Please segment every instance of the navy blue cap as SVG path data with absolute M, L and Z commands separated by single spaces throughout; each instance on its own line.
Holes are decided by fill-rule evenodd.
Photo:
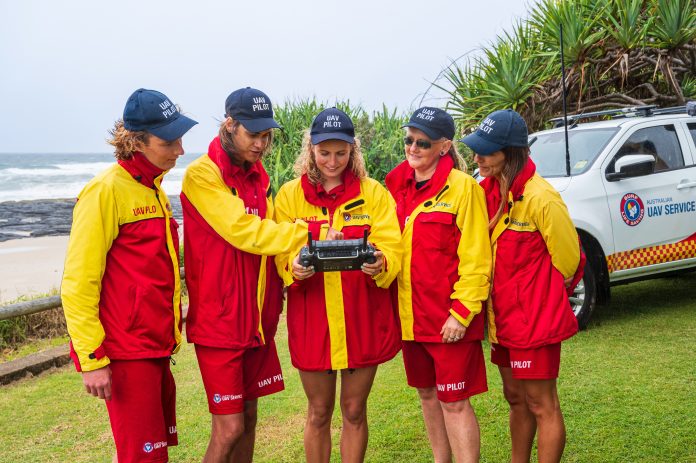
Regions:
M 454 139 L 455 129 L 454 119 L 445 111 L 441 109 L 433 107 L 422 107 L 415 111 L 410 118 L 408 123 L 401 127 L 409 127 L 418 129 L 424 132 L 431 140 L 438 140 L 444 137 L 449 140 Z
M 493 112 L 484 119 L 475 132 L 459 140 L 461 142 L 465 144 L 475 153 L 482 156 L 490 155 L 506 147 L 528 147 L 528 131 L 526 123 L 520 114 L 511 109 L 506 109 Z
M 227 98 L 225 104 L 225 110 L 226 116 L 231 117 L 241 123 L 248 131 L 256 133 L 264 131 L 273 128 L 281 128 L 273 118 L 273 111 L 270 99 L 266 94 L 259 90 L 247 87 L 232 92 Z
M 157 91 L 140 88 L 129 97 L 126 103 L 123 114 L 124 128 L 130 131 L 144 131 L 167 141 L 172 141 L 182 137 L 188 130 L 198 123 L 197 122 L 181 114 L 179 108 L 165 95 Z
M 355 135 L 354 126 L 349 116 L 339 109 L 333 107 L 324 110 L 317 115 L 313 120 L 310 132 L 311 143 L 315 145 L 327 140 L 341 140 L 353 144 Z

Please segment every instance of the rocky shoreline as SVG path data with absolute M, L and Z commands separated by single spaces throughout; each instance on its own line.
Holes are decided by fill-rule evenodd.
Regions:
M 0 242 L 15 239 L 48 236 L 69 235 L 72 221 L 72 213 L 76 199 L 42 199 L 38 200 L 8 201 L 0 203 Z M 182 212 L 179 197 L 172 195 L 170 200 L 175 218 L 180 224 L 182 220 Z

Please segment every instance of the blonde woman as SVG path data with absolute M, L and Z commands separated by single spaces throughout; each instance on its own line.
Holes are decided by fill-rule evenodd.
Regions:
M 282 186 L 276 198 L 276 218 L 279 223 L 303 220 L 309 222 L 309 229 L 315 239 L 362 238 L 365 230 L 369 231 L 369 240 L 377 249 L 375 263 L 363 265 L 360 271 L 315 273 L 313 267 L 305 268 L 299 263 L 298 248 L 277 258 L 276 263 L 288 289 L 288 331 L 290 352 L 293 365 L 298 368 L 308 403 L 308 412 L 304 434 L 305 453 L 308 462 L 328 462 L 331 454 L 330 424 L 335 402 L 337 377 L 341 376 L 340 404 L 342 415 L 341 456 L 343 462 L 358 462 L 364 459 L 368 440 L 367 401 L 378 366 L 394 357 L 400 348 L 397 323 L 388 288 L 399 270 L 401 256 L 398 225 L 393 204 L 386 190 L 377 182 L 367 177 L 359 141 L 355 136 L 353 124 L 348 115 L 336 108 L 328 108 L 315 117 L 295 166 L 298 178 Z

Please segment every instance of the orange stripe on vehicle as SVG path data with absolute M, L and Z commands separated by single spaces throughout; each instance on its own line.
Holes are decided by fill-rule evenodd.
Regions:
M 610 273 L 615 271 L 635 268 L 696 257 L 696 235 L 692 235 L 691 237 L 676 243 L 662 245 L 621 252 L 607 256 L 607 266 Z

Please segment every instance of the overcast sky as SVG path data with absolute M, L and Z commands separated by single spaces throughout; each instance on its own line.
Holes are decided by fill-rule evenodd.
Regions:
M 280 0 L 233 1 L 123 0 L 112 2 L 89 0 L 0 0 L 0 152 L 110 152 L 104 140 L 115 119 L 121 117 L 126 98 L 139 86 L 162 91 L 200 123 L 187 134 L 183 144 L 188 152 L 203 152 L 215 134 L 226 96 L 238 87 L 251 86 L 267 92 L 274 104 L 289 100 L 311 98 L 329 102 L 347 99 L 370 110 L 381 108 L 382 103 L 404 111 L 414 109 L 442 68 L 458 57 L 492 41 L 518 18 L 526 17 L 530 0 L 459 0 L 397 1 L 367 0 L 340 1 Z

